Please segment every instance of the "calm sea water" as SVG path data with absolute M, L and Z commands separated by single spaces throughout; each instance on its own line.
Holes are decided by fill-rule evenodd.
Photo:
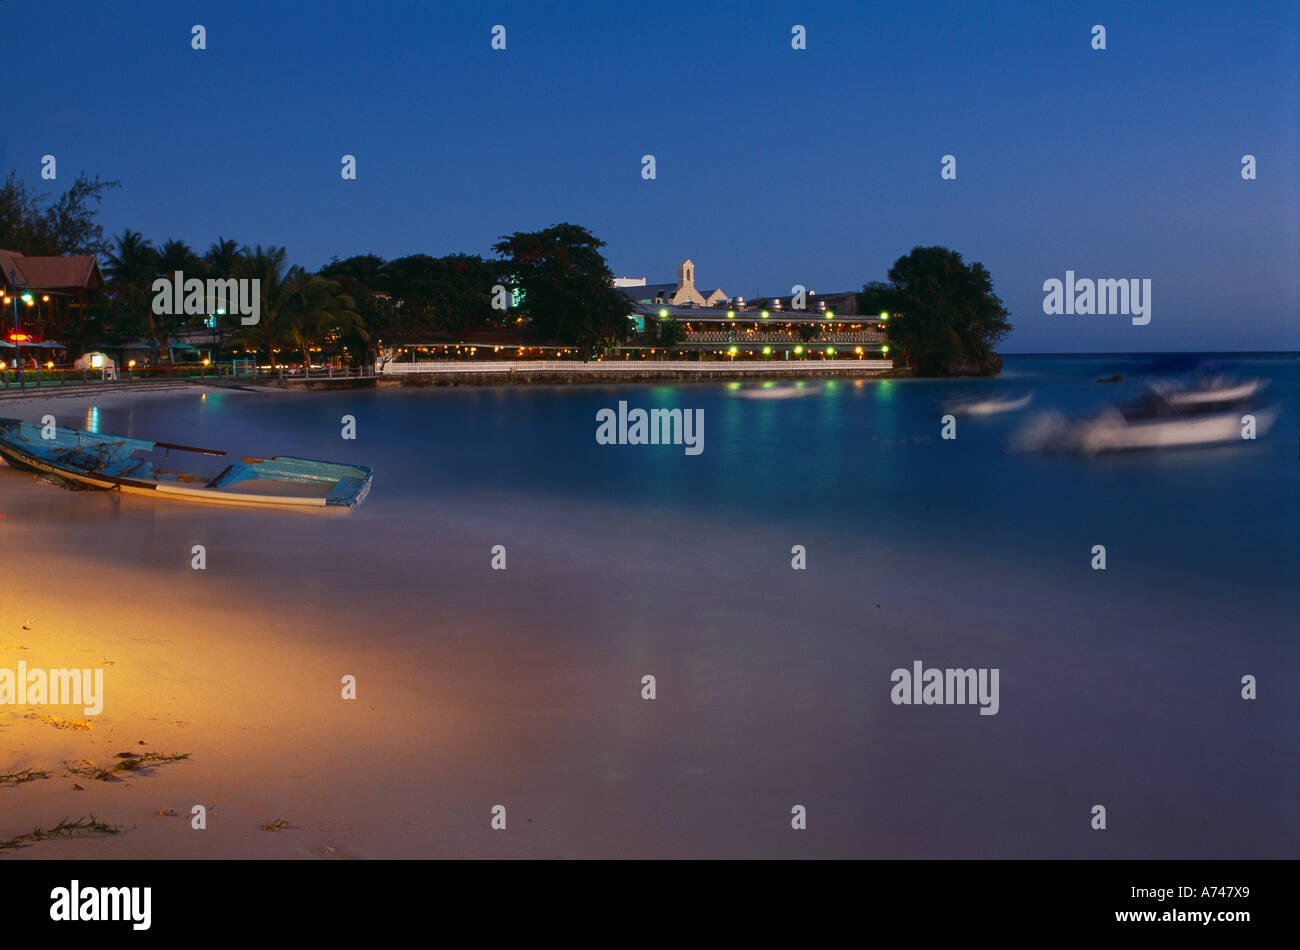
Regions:
M 177 553 L 202 540 L 235 601 L 253 609 L 317 609 L 380 647 L 422 638 L 443 667 L 484 670 L 482 701 L 503 742 L 527 736 L 553 753 L 550 766 L 521 766 L 521 783 L 557 784 L 586 810 L 587 829 L 611 852 L 632 855 L 963 857 L 1204 857 L 1300 855 L 1298 719 L 1300 360 L 1284 356 L 1211 356 L 1224 371 L 1270 381 L 1263 400 L 1283 407 L 1269 436 L 1226 448 L 1088 458 L 1010 452 L 1007 438 L 1035 411 L 1083 412 L 1137 393 L 1151 357 L 1008 357 L 1001 378 L 975 381 L 842 380 L 808 384 L 813 394 L 779 401 L 739 398 L 736 384 L 417 389 L 303 394 L 197 393 L 92 410 L 59 424 L 254 454 L 284 454 L 358 462 L 377 471 L 371 498 L 353 515 L 338 518 L 195 507 L 56 490 L 11 472 L 0 477 L 3 508 L 36 531 L 26 554 L 38 562 L 44 550 L 138 560 L 145 570 L 181 571 Z M 892 669 L 934 665 L 1000 669 L 1000 713 L 981 717 L 975 707 L 897 706 L 889 701 Z M 674 446 L 598 446 L 595 414 L 623 400 L 631 407 L 704 409 L 704 453 L 693 458 Z M 939 438 L 944 401 L 960 394 L 1018 395 L 1033 390 L 1033 404 L 1021 413 L 959 421 L 956 440 Z M 809 832 L 792 840 L 787 820 L 792 802 L 809 807 Z M 639 701 L 642 674 L 658 676 L 659 700 Z M 507 548 L 508 571 L 489 570 L 491 546 Z M 1259 699 L 1240 698 L 1242 676 L 1259 677 Z M 1094 804 L 1108 808 L 1106 832 L 1089 828 Z M 357 441 L 339 438 L 343 415 L 356 417 Z M 792 546 L 807 549 L 807 571 L 790 569 Z M 1089 567 L 1096 544 L 1107 549 L 1106 571 Z

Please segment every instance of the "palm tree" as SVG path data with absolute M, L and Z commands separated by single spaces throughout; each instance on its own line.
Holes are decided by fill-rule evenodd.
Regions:
M 260 319 L 256 325 L 243 327 L 232 336 L 230 343 L 265 354 L 270 365 L 274 368 L 275 352 L 278 345 L 287 340 L 286 306 L 301 273 L 301 268 L 295 266 L 286 270 L 287 252 L 283 247 L 257 245 L 253 247 L 245 246 L 240 253 L 235 270 L 239 278 L 260 281 Z
M 344 336 L 359 337 L 364 343 L 369 336 L 350 296 L 340 293 L 340 283 L 312 275 L 302 274 L 288 303 L 284 317 L 288 337 L 303 356 L 305 372 L 310 370 L 310 345 L 333 342 Z
M 238 242 L 220 237 L 209 248 L 203 258 L 203 268 L 206 277 L 214 279 L 226 279 L 234 276 L 239 264 L 240 254 Z M 224 327 L 231 323 L 234 318 L 229 314 L 217 314 L 214 327 L 217 346 L 221 345 Z
M 165 349 L 165 336 L 161 335 L 153 314 L 151 285 L 159 271 L 157 250 L 141 233 L 128 228 L 113 238 L 114 246 L 106 255 L 107 290 L 118 306 L 129 316 L 137 319 L 142 309 L 149 335 Z

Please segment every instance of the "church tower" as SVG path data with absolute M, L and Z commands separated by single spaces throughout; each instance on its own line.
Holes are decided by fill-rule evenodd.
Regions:
M 683 261 L 678 265 L 677 276 L 677 288 L 679 292 L 688 289 L 694 292 L 694 265 L 692 261 L 688 259 Z

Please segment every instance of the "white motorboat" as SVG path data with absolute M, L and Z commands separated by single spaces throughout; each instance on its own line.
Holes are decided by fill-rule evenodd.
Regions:
M 946 411 L 954 415 L 963 416 L 988 416 L 1022 409 L 1032 401 L 1033 395 L 1032 391 L 1017 397 L 1008 396 L 974 399 L 955 400 L 946 405 Z
M 1271 429 L 1280 412 L 1279 406 L 1260 406 L 1252 397 L 1265 386 L 1260 380 L 1232 384 L 1221 380 L 1202 380 L 1194 386 L 1154 385 L 1134 403 L 1109 408 L 1083 419 L 1069 420 L 1055 413 L 1045 413 L 1034 420 L 1013 440 L 1016 447 L 1029 450 L 1076 451 L 1091 454 L 1112 451 L 1210 446 L 1237 443 L 1265 435 Z

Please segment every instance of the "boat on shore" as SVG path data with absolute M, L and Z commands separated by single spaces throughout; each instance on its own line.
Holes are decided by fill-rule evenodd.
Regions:
M 14 469 L 42 473 L 79 487 L 205 503 L 306 508 L 351 508 L 363 501 L 371 487 L 373 471 L 361 466 L 289 457 L 244 457 L 211 476 L 167 469 L 173 452 L 210 457 L 226 456 L 224 451 L 105 435 L 67 428 L 44 427 L 13 419 L 0 419 L 0 456 Z
M 1191 385 L 1162 382 L 1151 385 L 1138 399 L 1080 419 L 1068 420 L 1055 413 L 1044 414 L 1029 424 L 1016 441 L 1019 449 L 1078 452 L 1090 455 L 1110 451 L 1203 447 L 1243 442 L 1250 417 L 1255 438 L 1267 434 L 1278 417 L 1280 407 L 1259 405 L 1254 397 L 1265 385 L 1259 381 L 1231 382 L 1220 379 L 1199 379 Z

